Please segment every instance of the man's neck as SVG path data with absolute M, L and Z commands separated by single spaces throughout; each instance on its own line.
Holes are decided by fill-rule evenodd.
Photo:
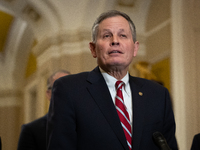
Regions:
M 105 72 L 110 75 L 117 79 L 118 80 L 120 80 L 125 77 L 128 71 L 126 70 L 119 70 L 116 68 L 117 69 L 104 70 L 103 68 L 99 67 L 101 71 L 101 72 Z

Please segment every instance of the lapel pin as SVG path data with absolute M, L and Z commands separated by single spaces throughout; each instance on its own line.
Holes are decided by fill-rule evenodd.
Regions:
M 138 95 L 143 96 L 143 93 L 141 92 L 138 93 L 140 94 Z

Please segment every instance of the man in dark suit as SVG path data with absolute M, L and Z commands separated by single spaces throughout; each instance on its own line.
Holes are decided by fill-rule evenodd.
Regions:
M 160 150 L 153 141 L 152 134 L 157 131 L 161 132 L 164 136 L 169 146 L 173 150 L 177 150 L 177 145 L 175 135 L 175 122 L 168 90 L 162 86 L 154 82 L 144 79 L 133 77 L 129 75 L 128 70 L 130 64 L 133 58 L 137 54 L 139 43 L 136 39 L 135 27 L 128 15 L 118 11 L 109 11 L 100 15 L 95 22 L 92 29 L 93 35 L 93 40 L 90 44 L 90 49 L 93 57 L 97 59 L 98 66 L 90 72 L 85 72 L 65 77 L 57 80 L 54 84 L 48 117 L 47 130 L 48 150 L 63 150 L 67 149 L 72 150 Z M 123 113 L 119 108 L 115 102 L 116 99 L 120 99 L 123 106 L 128 114 L 123 116 L 131 127 L 131 133 L 120 118 Z M 117 94 L 115 99 L 116 93 L 115 85 L 116 81 L 122 81 L 123 86 L 122 91 L 123 98 Z M 127 140 L 131 136 L 131 142 Z
M 194 136 L 191 148 L 191 150 L 200 150 L 200 133 L 199 133 Z
M 18 150 L 46 150 L 46 129 L 47 119 L 47 115 L 44 116 L 27 124 L 22 125 L 22 127 L 18 144 Z M 48 99 L 49 101 L 51 97 L 51 91 L 54 81 L 59 78 L 70 74 L 70 72 L 63 70 L 59 70 L 51 75 L 48 79 L 47 82 L 47 88 L 46 95 Z

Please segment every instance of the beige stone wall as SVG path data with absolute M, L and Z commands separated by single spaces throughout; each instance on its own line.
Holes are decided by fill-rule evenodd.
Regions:
M 21 105 L 20 107 L 20 102 L 22 99 L 22 95 L 20 92 L 12 91 L 1 91 L 0 94 L 0 103 L 1 101 L 0 110 L 0 134 L 2 142 L 2 148 L 3 150 L 7 150 L 16 149 L 18 141 L 20 131 L 21 127 L 21 123 L 23 119 L 23 113 Z

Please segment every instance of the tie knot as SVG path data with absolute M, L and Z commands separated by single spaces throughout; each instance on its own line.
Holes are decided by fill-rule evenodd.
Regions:
M 124 83 L 122 82 L 124 81 L 117 81 L 115 85 L 116 85 L 116 89 L 120 89 L 119 88 L 121 89 Z

